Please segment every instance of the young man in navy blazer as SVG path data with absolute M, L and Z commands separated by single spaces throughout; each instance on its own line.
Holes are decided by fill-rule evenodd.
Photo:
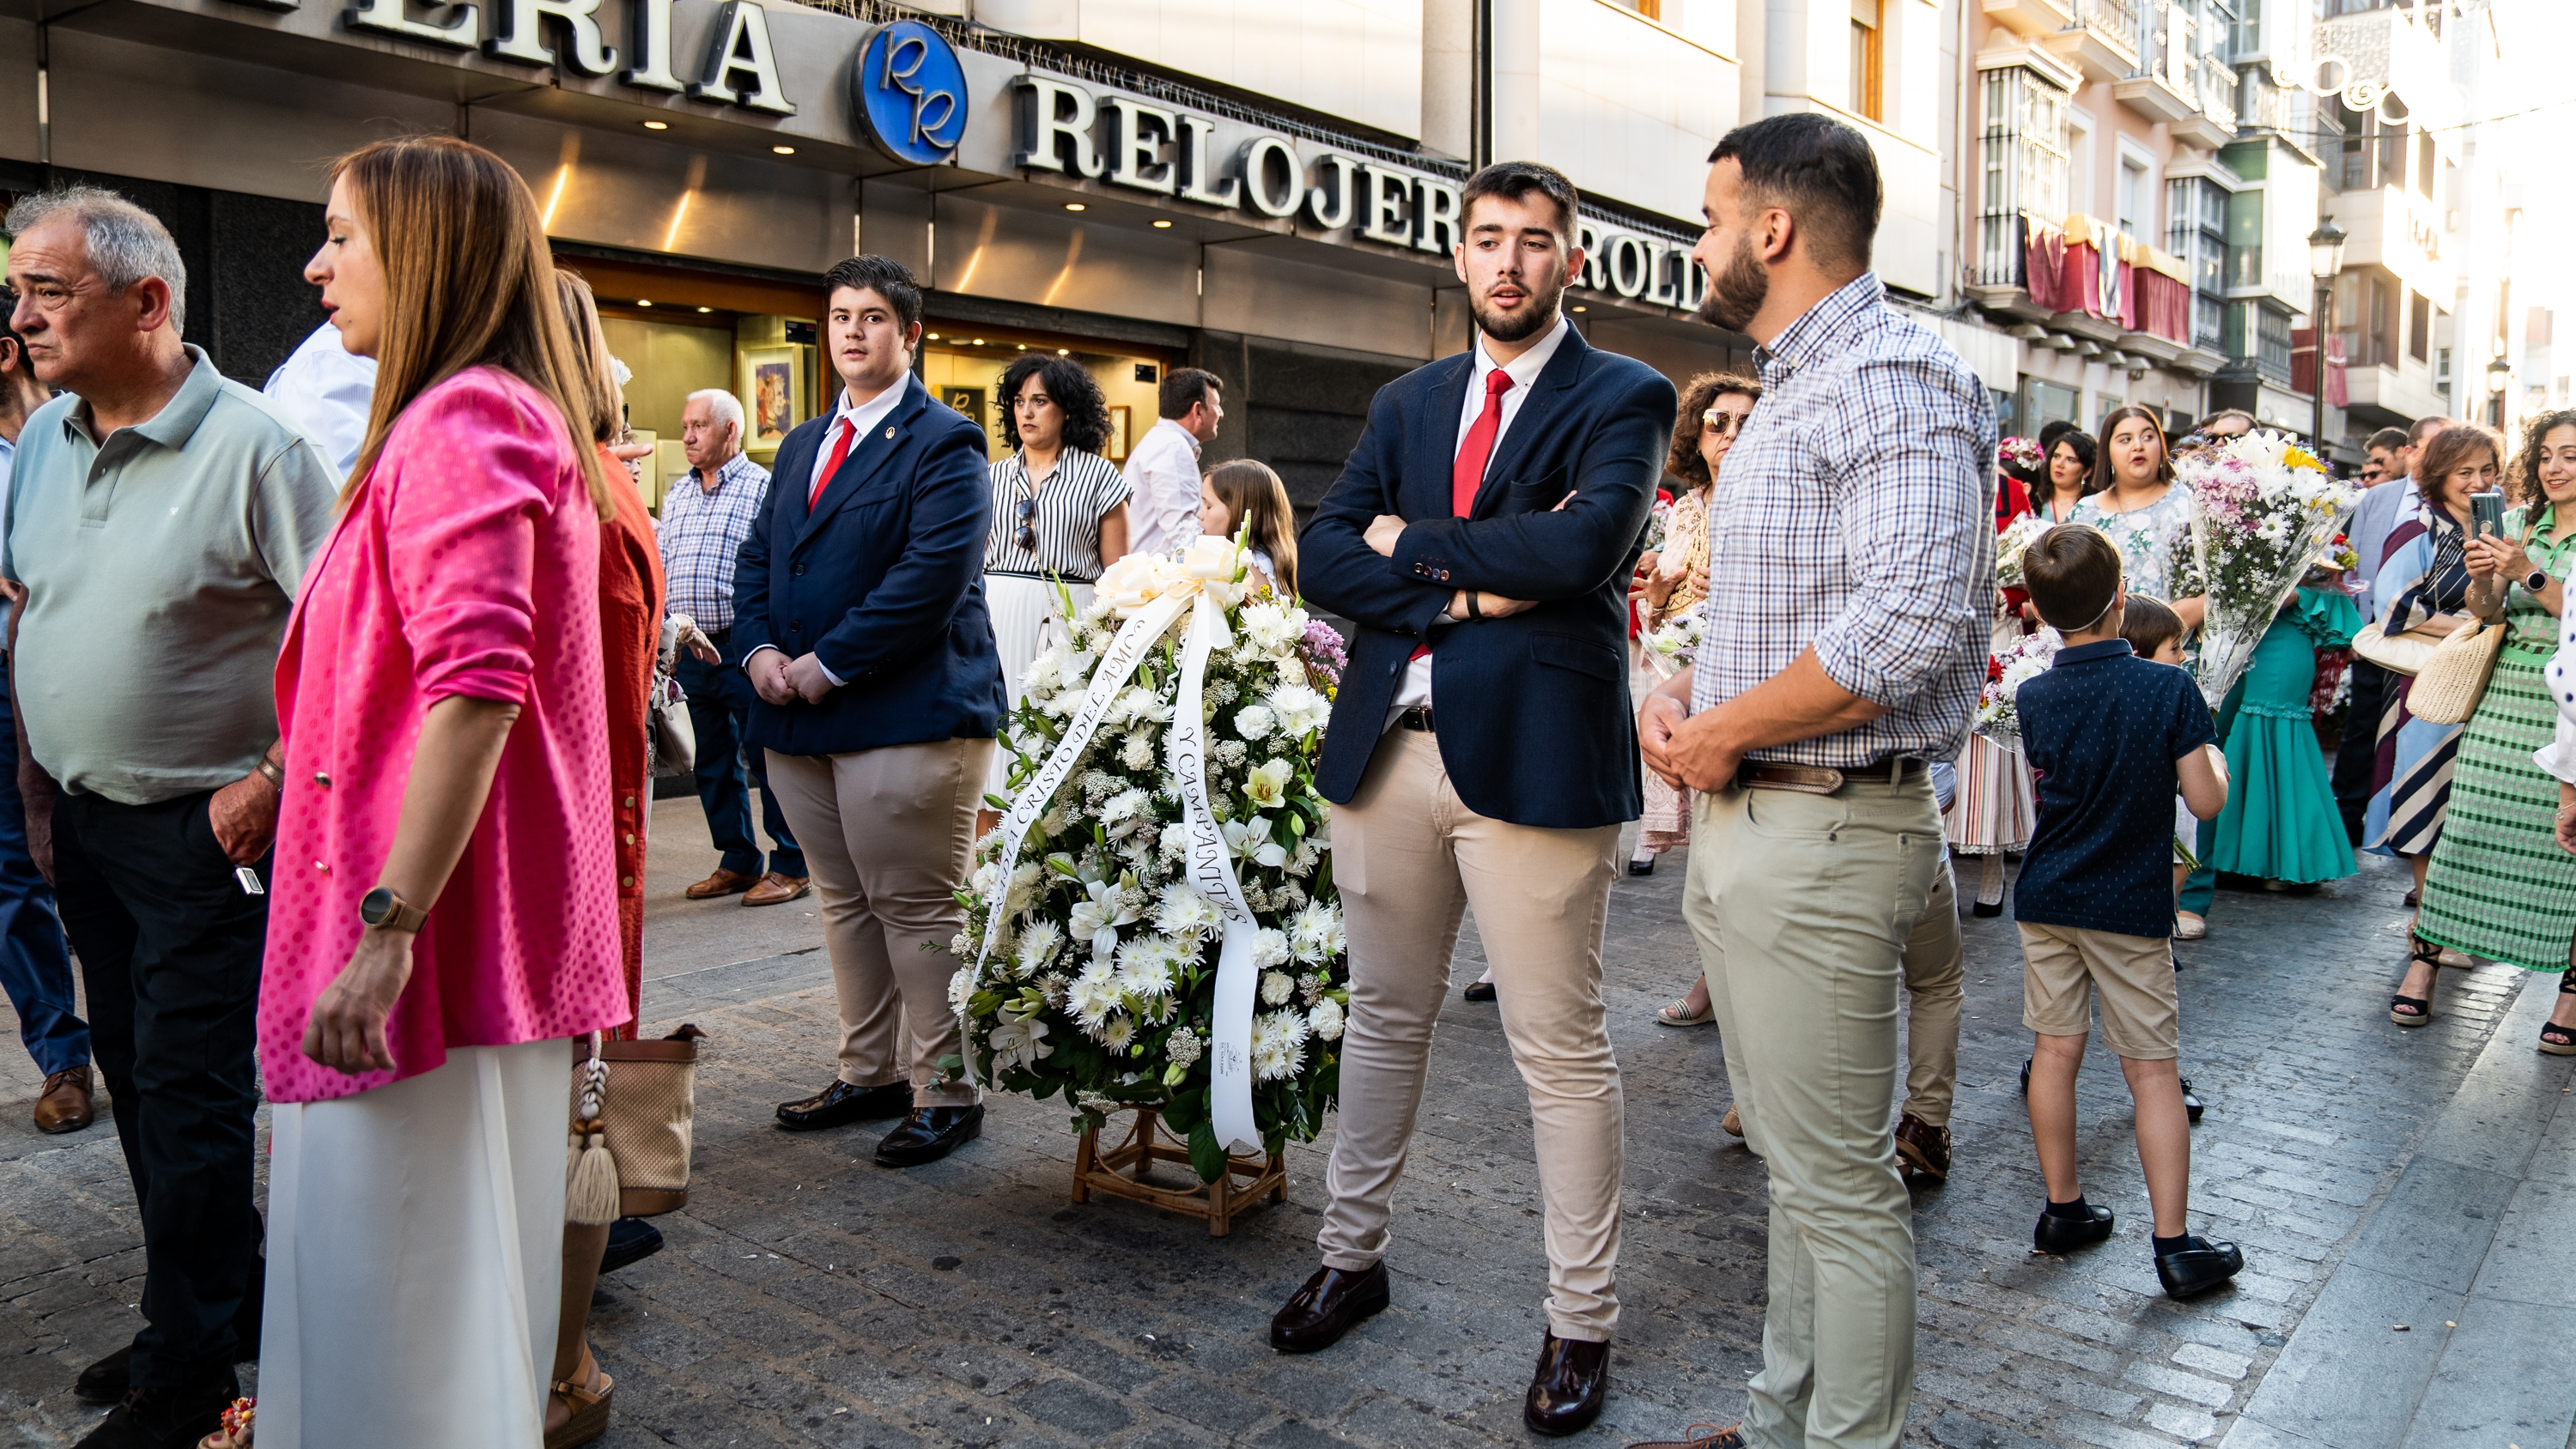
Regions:
M 1629 706 L 1625 594 L 1675 418 L 1675 388 L 1642 363 L 1591 349 L 1561 314 L 1562 293 L 1584 256 L 1575 245 L 1577 194 L 1560 172 L 1530 163 L 1497 163 L 1468 180 L 1457 265 L 1477 326 L 1473 349 L 1401 377 L 1376 394 L 1364 434 L 1301 541 L 1301 582 L 1313 601 L 1359 624 L 1317 775 L 1334 809 L 1335 874 L 1347 915 L 1352 982 L 1319 1270 L 1272 1320 L 1273 1346 L 1292 1353 L 1319 1350 L 1388 1302 L 1389 1203 L 1407 1151 L 1463 908 L 1473 905 L 1497 985 L 1502 1022 L 1529 1092 L 1545 1208 L 1549 1324 L 1524 1419 L 1543 1434 L 1575 1433 L 1599 1414 L 1614 1322 L 1623 1097 L 1602 1011 L 1600 949 L 1621 824 L 1641 814 L 1638 743 Z
M 983 596 L 982 565 L 990 508 L 985 439 L 980 426 L 933 399 L 909 370 L 921 330 L 921 290 L 900 263 L 860 255 L 826 273 L 825 352 L 843 384 L 832 413 L 794 429 L 777 451 L 769 502 L 742 546 L 735 578 L 736 640 L 758 697 L 748 719 L 747 743 L 765 749 L 772 789 L 806 855 L 822 910 L 843 1032 L 837 1079 L 818 1095 L 777 1108 L 780 1126 L 805 1131 L 869 1119 L 902 1119 L 875 1149 L 879 1165 L 906 1167 L 938 1159 L 979 1134 L 983 1111 L 972 1083 L 944 1076 L 938 1063 L 961 1049 L 946 995 L 962 913 L 950 893 L 967 876 L 975 814 L 1006 695 Z

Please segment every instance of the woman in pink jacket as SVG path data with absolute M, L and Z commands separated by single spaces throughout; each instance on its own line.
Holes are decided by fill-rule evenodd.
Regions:
M 287 773 L 259 1017 L 259 1048 L 275 1119 L 258 1444 L 262 1447 L 467 1444 L 533 1449 L 540 1443 L 561 1281 L 570 1037 L 627 1020 L 617 932 L 598 598 L 600 522 L 608 501 L 536 206 L 517 174 L 489 152 L 444 136 L 371 144 L 337 165 L 324 245 L 308 268 L 351 351 L 380 362 L 367 443 L 291 620 L 276 676 Z

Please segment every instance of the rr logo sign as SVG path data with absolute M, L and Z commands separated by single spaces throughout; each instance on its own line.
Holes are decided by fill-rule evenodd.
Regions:
M 969 108 L 963 68 L 950 44 L 927 24 L 901 19 L 873 30 L 851 65 L 852 110 L 861 118 L 872 142 L 894 160 L 920 165 L 936 164 L 951 155 L 965 132 Z

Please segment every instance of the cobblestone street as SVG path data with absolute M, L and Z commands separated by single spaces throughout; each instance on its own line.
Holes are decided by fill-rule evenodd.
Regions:
M 604 1283 L 592 1331 L 618 1392 L 610 1445 L 1436 1445 L 1527 1441 L 1517 1410 L 1542 1331 L 1543 1268 L 1527 1106 L 1492 1009 L 1450 998 L 1391 1252 L 1395 1307 L 1321 1356 L 1285 1359 L 1266 1347 L 1267 1316 L 1311 1269 L 1325 1142 L 1290 1150 L 1289 1203 L 1243 1218 L 1230 1238 L 1134 1203 L 1066 1199 L 1074 1146 L 1061 1104 L 995 1099 L 983 1141 L 943 1163 L 899 1174 L 867 1162 L 876 1128 L 794 1137 L 770 1126 L 771 1108 L 828 1080 L 835 1013 L 804 902 L 760 914 L 781 952 L 727 965 L 731 903 L 678 907 L 658 892 L 645 1017 L 656 1030 L 693 1020 L 707 1031 L 691 1206 L 660 1221 L 670 1248 Z M 2242 1243 L 2250 1266 L 2232 1289 L 2183 1305 L 2160 1297 L 2144 1239 L 2148 1216 L 2116 1060 L 2097 1047 L 2082 1076 L 2087 1192 L 2122 1218 L 2115 1242 L 2071 1260 L 2032 1255 L 2028 1233 L 2043 1197 L 2019 1096 L 2021 963 L 2008 920 L 1972 920 L 1953 1178 L 1915 1201 L 1924 1290 L 1911 1443 L 1991 1449 L 2039 1444 L 2460 1445 L 2559 1449 L 2576 1413 L 2564 1370 L 2576 1132 L 2568 1065 L 2531 1051 L 2553 982 L 2500 966 L 2445 972 L 2437 1022 L 2413 1033 L 2389 1025 L 2384 1002 L 2402 956 L 2404 871 L 2368 856 L 2363 875 L 2309 895 L 2222 891 L 2208 940 L 2183 946 L 2184 1068 L 2211 1106 L 2195 1137 L 2194 1229 Z M 1581 1442 L 1611 1444 L 1738 1417 L 1761 1328 L 1765 1207 L 1761 1165 L 1717 1128 L 1728 1100 L 1715 1030 L 1661 1030 L 1649 1018 L 1693 973 L 1676 855 L 1614 894 L 1606 976 L 1628 1103 L 1624 1299 L 1609 1412 Z M 111 1128 L 46 1140 L 25 1125 L 34 1082 L 15 1051 L 0 1103 L 0 1414 L 27 1445 L 70 1444 L 97 1416 L 68 1393 L 73 1372 L 133 1333 L 141 1264 L 134 1212 Z M 1455 981 L 1479 970 L 1470 934 Z

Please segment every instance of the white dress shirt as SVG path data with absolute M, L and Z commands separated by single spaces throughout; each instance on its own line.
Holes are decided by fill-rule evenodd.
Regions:
M 865 438 L 903 399 L 906 379 L 900 379 L 863 403 L 854 404 L 846 387 L 840 395 L 833 421 L 820 440 L 813 469 L 805 483 L 809 498 L 816 495 L 818 485 L 825 482 L 824 467 L 830 460 L 834 445 L 845 423 L 851 428 L 851 442 L 846 455 L 857 453 Z M 817 666 L 834 687 L 842 687 L 847 682 L 821 665 L 817 659 Z M 764 645 L 745 658 L 744 667 L 747 673 L 750 661 L 763 652 L 782 652 L 773 645 Z
M 1488 459 L 1488 468 L 1535 381 L 1549 363 L 1571 326 L 1562 313 L 1550 333 L 1510 362 L 1498 365 L 1489 357 L 1480 332 L 1472 350 L 1472 371 L 1464 396 L 1453 455 L 1454 460 L 1485 406 L 1489 376 L 1498 366 L 1511 380 L 1512 386 L 1502 394 L 1498 427 Z M 1427 655 L 1411 660 L 1390 707 L 1389 721 L 1406 708 L 1432 705 L 1432 656 Z M 1436 628 L 1450 622 L 1445 615 L 1433 622 Z
M 1159 556 L 1184 546 L 1199 535 L 1196 513 L 1200 502 L 1200 440 L 1173 418 L 1160 418 L 1131 451 L 1123 473 L 1130 493 L 1131 551 Z
M 291 421 L 317 445 L 345 482 L 365 444 L 378 361 L 348 352 L 334 323 L 325 320 L 266 381 L 262 394 L 284 410 Z

